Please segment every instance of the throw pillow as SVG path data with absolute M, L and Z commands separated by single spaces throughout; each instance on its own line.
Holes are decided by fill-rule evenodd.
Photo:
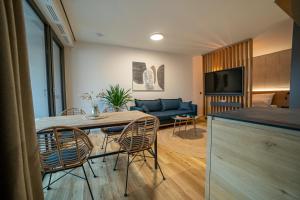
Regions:
M 180 98 L 176 99 L 161 99 L 162 109 L 163 111 L 170 110 L 177 110 L 179 108 L 180 104 L 182 101 L 182 99 Z
M 192 102 L 190 101 L 188 102 L 181 102 L 179 108 L 179 110 L 191 110 L 191 106 Z
M 134 107 L 134 110 L 141 111 L 143 112 L 145 110 L 143 108 L 139 107 Z
M 147 113 L 149 112 L 149 108 L 145 105 L 142 105 L 142 109 Z
M 141 106 L 146 105 L 149 111 L 151 112 L 156 111 L 160 111 L 161 109 L 161 103 L 160 99 L 152 100 L 137 100 L 136 98 L 135 103 L 137 107 L 143 107 Z

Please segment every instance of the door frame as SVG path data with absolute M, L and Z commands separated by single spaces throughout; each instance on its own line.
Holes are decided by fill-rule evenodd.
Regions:
M 35 0 L 25 0 L 34 11 L 43 23 L 44 24 L 45 36 L 45 48 L 46 56 L 45 54 L 46 62 L 47 81 L 48 99 L 48 104 L 49 116 L 54 116 L 59 113 L 55 113 L 54 81 L 53 66 L 53 53 L 52 40 L 56 42 L 60 49 L 61 74 L 62 102 L 63 110 L 66 109 L 66 97 L 65 76 L 65 68 L 64 51 L 64 47 L 62 43 L 57 36 L 38 7 L 34 1 Z

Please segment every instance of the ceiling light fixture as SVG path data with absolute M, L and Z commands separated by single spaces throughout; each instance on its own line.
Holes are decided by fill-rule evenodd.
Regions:
M 102 34 L 103 33 L 98 32 L 95 34 L 99 37 L 105 36 Z
M 159 41 L 163 39 L 165 37 L 160 33 L 155 33 L 151 35 L 150 38 L 151 40 L 155 41 Z

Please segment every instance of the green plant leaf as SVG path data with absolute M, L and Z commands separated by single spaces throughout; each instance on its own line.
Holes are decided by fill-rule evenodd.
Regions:
M 108 89 L 107 88 L 105 93 L 104 91 L 103 97 L 104 101 L 110 106 L 117 110 L 125 106 L 126 106 L 127 103 L 133 100 L 131 95 L 130 93 L 130 89 L 125 90 L 125 89 L 120 87 L 118 83 L 117 85 L 113 86 L 114 85 L 110 85 Z

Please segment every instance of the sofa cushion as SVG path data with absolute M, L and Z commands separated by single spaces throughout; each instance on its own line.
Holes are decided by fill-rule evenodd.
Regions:
M 149 112 L 149 108 L 145 105 L 142 105 L 142 108 L 144 112 L 148 113 Z
M 126 126 L 113 126 L 115 127 L 110 127 L 106 128 L 106 132 L 109 133 L 122 132 L 125 127 Z
M 161 103 L 160 99 L 154 100 L 137 100 L 136 98 L 135 103 L 137 107 L 142 107 L 144 105 L 148 108 L 150 112 L 155 111 L 160 111 L 162 109 L 161 104 Z
M 131 105 L 130 110 L 133 111 L 134 110 L 144 112 L 144 109 L 142 107 L 132 106 Z
M 167 120 L 171 118 L 173 116 L 185 114 L 193 114 L 193 111 L 191 110 L 169 110 L 165 111 L 160 111 L 154 112 L 150 112 L 148 113 L 157 117 L 161 120 Z
M 169 110 L 177 110 L 179 108 L 180 104 L 182 101 L 182 99 L 180 98 L 176 99 L 161 99 L 162 110 L 164 111 Z
M 192 102 L 190 101 L 188 102 L 181 102 L 179 108 L 179 110 L 191 110 L 191 106 Z

